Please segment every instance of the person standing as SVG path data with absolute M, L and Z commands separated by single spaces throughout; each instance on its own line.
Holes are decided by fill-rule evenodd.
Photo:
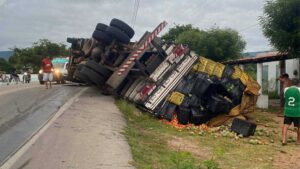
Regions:
M 278 79 L 281 83 L 282 82 L 283 87 L 281 88 L 284 89 L 280 91 L 280 109 L 278 113 L 279 118 L 280 117 L 283 117 L 283 110 L 285 103 L 284 96 L 284 92 L 285 88 L 290 87 L 292 85 L 292 81 L 289 79 L 289 75 L 286 73 L 282 74 Z
M 19 81 L 20 83 L 20 79 L 16 69 L 17 68 L 13 68 L 11 73 L 10 76 L 9 81 L 10 83 L 13 79 L 17 85 Z
M 296 144 L 300 145 L 300 85 L 298 82 L 297 87 L 296 84 L 294 84 L 290 87 L 285 88 L 284 93 L 285 104 L 284 109 L 284 124 L 282 130 L 282 145 L 286 145 L 286 140 L 288 127 L 293 123 L 294 127 L 298 128 L 297 129 L 297 139 Z
M 48 81 L 49 83 L 49 87 L 51 88 L 52 86 L 51 81 L 53 80 L 53 76 L 52 72 L 53 68 L 53 65 L 49 56 L 46 56 L 42 61 L 43 78 L 43 80 L 45 84 L 46 89 L 48 89 Z

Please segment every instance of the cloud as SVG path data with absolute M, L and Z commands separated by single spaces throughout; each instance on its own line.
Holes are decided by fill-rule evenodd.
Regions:
M 66 44 L 66 37 L 82 37 L 86 38 L 90 37 L 97 23 L 101 22 L 109 25 L 111 18 L 118 18 L 126 22 L 131 25 L 134 6 L 134 0 L 88 0 L 84 1 L 80 0 L 12 0 L 6 1 L 0 0 L 0 50 L 6 50 L 14 46 L 21 47 L 27 47 L 38 40 L 44 38 L 50 39 L 55 42 L 61 42 Z M 136 33 L 132 40 L 135 41 L 139 39 L 145 31 L 152 31 L 161 21 L 166 20 L 169 24 L 167 28 L 163 33 L 175 24 L 191 24 L 204 30 L 213 27 L 228 28 L 232 28 L 239 31 L 247 43 L 246 51 L 266 50 L 270 49 L 267 39 L 262 34 L 261 29 L 258 23 L 258 17 L 262 14 L 263 0 L 225 0 L 163 0 L 151 0 L 153 1 L 140 0 L 138 13 L 134 27 Z

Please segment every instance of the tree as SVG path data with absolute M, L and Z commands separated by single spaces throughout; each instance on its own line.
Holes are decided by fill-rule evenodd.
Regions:
M 271 44 L 278 50 L 282 52 L 288 52 L 292 57 L 299 56 L 300 46 L 300 0 L 276 0 L 272 1 L 268 0 L 264 7 L 264 15 L 260 17 L 260 22 L 262 26 L 264 35 L 268 38 Z
M 203 48 L 203 53 L 199 53 L 215 61 L 225 61 L 231 59 L 235 59 L 240 58 L 245 47 L 246 43 L 238 33 L 238 32 L 232 29 L 227 28 L 227 29 L 214 28 L 209 30 L 208 30 L 201 40 L 202 41 L 198 43 L 202 45 L 203 46 L 198 46 L 202 48 Z
M 9 61 L 7 61 L 3 58 L 0 58 L 0 71 L 11 72 L 13 67 L 11 66 L 13 65 L 9 65 L 11 64 L 7 62 Z
M 176 43 L 179 44 L 183 44 L 188 45 L 190 49 L 194 50 L 197 54 L 203 54 L 204 52 L 203 48 L 201 47 L 203 46 L 202 41 L 203 43 L 202 39 L 206 36 L 206 32 L 198 30 L 189 30 L 182 32 L 176 39 Z
M 187 30 L 183 32 L 177 36 L 176 41 L 178 43 L 188 44 L 191 50 L 194 50 L 198 54 L 206 57 L 211 59 L 215 61 L 222 61 L 239 58 L 241 56 L 246 44 L 240 35 L 235 31 L 231 29 L 226 29 L 214 28 L 207 31 L 201 31 L 195 28 L 192 30 Z
M 20 69 L 24 66 L 27 66 L 32 67 L 35 72 L 39 70 L 40 69 L 41 61 L 44 56 L 48 56 L 52 57 L 57 56 L 67 56 L 69 53 L 66 47 L 66 46 L 67 45 L 54 43 L 46 39 L 42 39 L 37 42 L 34 43 L 32 47 L 20 49 L 22 48 L 17 48 L 12 49 L 14 54 L 10 57 L 9 62 L 13 65 L 18 69 Z
M 170 29 L 169 30 L 167 33 L 162 36 L 162 39 L 166 41 L 167 43 L 171 43 L 175 42 L 176 38 L 182 33 L 188 31 L 197 30 L 195 31 L 199 30 L 197 28 L 193 28 L 191 24 L 187 24 L 189 25 L 177 25 L 174 27 Z

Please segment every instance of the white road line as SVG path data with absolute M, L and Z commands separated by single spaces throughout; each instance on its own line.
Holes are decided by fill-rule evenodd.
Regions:
M 75 101 L 82 93 L 88 89 L 89 88 L 83 88 L 82 90 L 78 92 L 75 96 L 70 99 L 59 109 L 57 113 L 54 113 L 54 115 L 50 117 L 49 118 L 42 126 L 38 129 L 25 141 L 23 145 L 21 145 L 19 149 L 12 155 L 9 157 L 8 158 L 4 164 L 0 167 L 0 169 L 10 169 L 17 160 L 31 147 L 46 130 L 53 124 L 55 120 L 63 114 Z

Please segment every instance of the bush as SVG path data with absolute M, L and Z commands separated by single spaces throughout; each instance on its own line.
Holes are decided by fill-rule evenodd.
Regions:
M 280 98 L 278 92 L 276 91 L 269 91 L 268 93 L 269 99 L 279 99 Z

